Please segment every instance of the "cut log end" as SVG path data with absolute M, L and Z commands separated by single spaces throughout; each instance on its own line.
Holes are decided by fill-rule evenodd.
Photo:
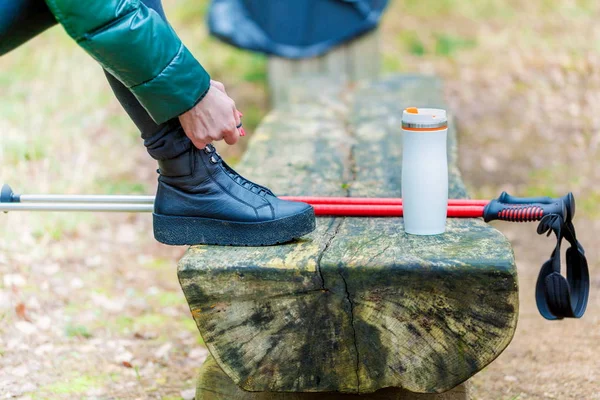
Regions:
M 319 218 L 316 232 L 288 245 L 259 248 L 192 247 L 179 264 L 179 279 L 205 343 L 226 375 L 243 390 L 270 392 L 321 392 L 372 393 L 387 387 L 399 387 L 420 393 L 444 392 L 465 381 L 494 360 L 510 342 L 515 330 L 518 311 L 517 277 L 511 246 L 504 236 L 480 219 L 449 219 L 446 234 L 428 237 L 405 235 L 401 218 Z M 243 162 L 243 173 L 281 194 L 371 197 L 399 197 L 402 155 L 398 111 L 407 105 L 444 107 L 439 82 L 432 78 L 405 77 L 389 79 L 364 86 L 351 96 L 289 107 L 270 114 L 253 140 Z M 456 131 L 451 123 L 448 138 L 451 199 L 467 197 L 456 163 Z

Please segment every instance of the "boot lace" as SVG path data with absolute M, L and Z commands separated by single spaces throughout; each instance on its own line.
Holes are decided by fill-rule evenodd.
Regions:
M 238 184 L 254 193 L 264 197 L 268 194 L 268 195 L 275 196 L 270 189 L 255 183 L 245 178 L 240 175 L 227 164 L 221 157 L 214 146 L 208 143 L 204 150 L 205 153 L 210 156 L 209 159 L 212 164 L 220 164 L 224 167 L 224 171 Z

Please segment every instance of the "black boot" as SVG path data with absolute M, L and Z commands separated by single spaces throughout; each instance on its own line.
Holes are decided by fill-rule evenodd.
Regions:
M 175 158 L 159 161 L 159 170 L 160 174 L 153 217 L 155 238 L 160 242 L 171 245 L 189 245 L 202 244 L 256 246 L 270 245 L 287 242 L 309 233 L 315 229 L 315 221 L 314 210 L 307 204 L 280 200 L 268 189 L 243 178 L 223 161 L 212 145 L 208 145 L 203 151 L 193 147 Z

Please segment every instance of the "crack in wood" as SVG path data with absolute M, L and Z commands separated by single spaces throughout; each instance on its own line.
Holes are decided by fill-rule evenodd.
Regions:
M 218 253 L 223 265 L 217 265 L 209 255 L 192 254 L 191 263 L 205 274 L 184 271 L 189 281 L 180 279 L 190 303 L 210 305 L 224 298 L 236 306 L 227 311 L 201 308 L 194 316 L 202 333 L 212 332 L 210 348 L 224 368 L 213 366 L 226 379 L 232 376 L 245 382 L 245 390 L 283 392 L 316 392 L 325 391 L 364 395 L 386 387 L 403 387 L 417 393 L 446 390 L 467 379 L 496 357 L 508 343 L 514 332 L 518 302 L 514 259 L 495 248 L 507 245 L 479 222 L 455 224 L 444 239 L 430 244 L 407 240 L 396 234 L 395 221 L 337 217 L 320 219 L 317 234 L 310 237 L 308 246 L 278 247 L 265 252 Z M 398 192 L 400 151 L 394 118 L 385 116 L 397 111 L 400 102 L 430 103 L 440 97 L 425 83 L 395 85 L 393 81 L 352 94 L 348 91 L 329 103 L 301 104 L 293 114 L 293 123 L 288 124 L 289 111 L 275 114 L 262 136 L 249 165 L 257 174 L 265 157 L 283 159 L 277 144 L 266 139 L 284 140 L 279 132 L 309 122 L 305 130 L 310 136 L 297 141 L 298 153 L 276 173 L 270 175 L 270 185 L 296 185 L 312 192 L 338 196 L 390 196 Z M 464 198 L 464 189 L 455 165 L 451 165 L 451 194 Z M 469 230 L 466 245 L 481 239 L 481 246 L 464 252 L 459 237 Z M 236 275 L 234 268 L 252 269 L 246 277 Z M 455 132 L 450 130 L 449 149 L 455 150 Z M 265 333 L 242 345 L 257 329 Z M 419 251 L 426 246 L 444 246 L 437 251 Z M 223 329 L 227 324 L 238 325 L 238 329 Z M 246 255 L 248 262 L 239 262 L 240 255 Z M 450 156 L 451 164 L 457 161 L 455 156 Z
M 353 334 L 353 343 L 356 355 L 356 361 L 355 366 L 357 393 L 360 394 L 360 358 L 357 338 L 357 334 L 354 323 L 354 305 L 348 287 L 347 282 L 340 269 L 338 272 L 343 281 L 346 298 L 349 304 L 350 316 L 350 323 Z M 357 164 L 355 154 L 356 143 L 353 143 L 349 149 L 344 176 L 346 177 L 341 187 L 345 190 L 345 197 L 351 197 L 351 185 L 357 180 Z M 317 263 L 317 267 L 323 283 L 323 289 L 325 289 L 325 282 L 321 266 L 321 260 L 333 242 L 347 218 L 333 218 L 332 224 L 337 222 L 333 233 L 329 239 L 320 255 Z M 355 135 L 348 117 L 349 104 L 351 100 L 351 96 L 347 96 L 344 100 L 346 112 L 339 116 L 344 126 L 344 130 L 351 140 L 355 140 Z
M 323 249 L 319 255 L 317 261 L 317 266 L 316 268 L 320 276 L 321 282 L 322 283 L 321 290 L 328 290 L 325 285 L 325 280 L 324 276 L 322 272 L 321 263 L 323 257 L 333 241 L 340 229 L 343 221 L 342 219 L 332 218 L 328 227 L 327 232 L 333 231 L 327 240 Z
M 360 367 L 360 357 L 358 345 L 357 340 L 357 336 L 355 327 L 354 322 L 354 304 L 351 298 L 347 282 L 341 271 L 339 271 L 339 274 L 342 279 L 344 283 L 344 287 L 346 295 L 346 299 L 350 306 L 350 321 L 353 333 L 353 339 L 356 355 L 356 364 L 355 369 L 357 385 L 357 393 L 360 394 L 360 377 L 359 373 Z

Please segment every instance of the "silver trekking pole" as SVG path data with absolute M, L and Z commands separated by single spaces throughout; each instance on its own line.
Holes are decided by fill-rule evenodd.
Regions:
M 9 185 L 3 185 L 0 194 L 0 212 L 19 211 L 56 211 L 73 212 L 79 211 L 102 212 L 152 212 L 155 196 L 139 195 L 41 195 L 36 194 L 24 195 L 15 194 Z

